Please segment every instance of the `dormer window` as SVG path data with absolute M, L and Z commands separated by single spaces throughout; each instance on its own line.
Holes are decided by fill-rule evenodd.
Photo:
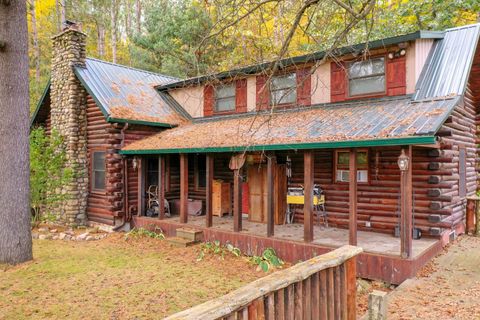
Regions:
M 349 96 L 361 96 L 384 93 L 386 89 L 385 72 L 385 57 L 380 57 L 362 61 L 349 62 L 348 67 L 348 84 Z
M 215 87 L 215 112 L 226 112 L 235 111 L 236 105 L 236 88 L 235 83 L 230 83 L 232 84 L 227 84 Z
M 293 104 L 297 101 L 297 82 L 296 73 L 288 73 L 290 74 L 276 76 L 272 77 L 270 87 L 270 93 L 271 97 L 270 101 L 270 105 Z

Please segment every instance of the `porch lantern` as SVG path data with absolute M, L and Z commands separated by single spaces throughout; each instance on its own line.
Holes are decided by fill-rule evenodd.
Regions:
M 401 154 L 398 159 L 397 163 L 400 170 L 403 172 L 408 170 L 409 162 L 409 158 L 405 153 L 404 149 L 402 149 Z

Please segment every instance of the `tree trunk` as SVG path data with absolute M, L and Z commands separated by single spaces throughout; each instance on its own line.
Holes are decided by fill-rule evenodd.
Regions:
M 102 24 L 97 22 L 97 50 L 98 54 L 101 59 L 104 59 L 105 55 L 105 32 L 106 34 L 105 26 Z
M 40 79 L 40 49 L 38 41 L 38 34 L 36 18 L 35 4 L 35 0 L 31 0 L 27 1 L 29 8 L 31 19 L 32 32 L 33 42 L 34 60 L 35 66 L 35 79 L 37 84 L 39 83 Z
M 16 264 L 32 259 L 32 245 L 30 223 L 29 190 L 29 92 L 28 84 L 29 80 L 27 14 L 25 1 L 11 1 L 9 5 L 4 2 L 0 1 L 0 41 L 5 44 L 0 53 L 0 114 L 0 167 L 1 176 L 0 191 L 0 263 Z
M 111 26 L 111 36 L 112 56 L 112 61 L 113 63 L 117 63 L 117 31 L 118 13 L 119 9 L 117 0 L 112 0 L 111 17 L 112 17 Z
M 60 32 L 62 30 L 64 21 L 66 20 L 66 15 L 65 0 L 56 0 L 55 2 L 57 15 L 58 27 L 58 31 Z
M 141 21 L 142 11 L 141 0 L 135 0 L 135 5 L 136 23 L 136 30 L 137 34 L 140 34 L 141 32 Z
M 130 37 L 131 37 L 131 25 L 132 27 L 131 20 L 131 1 L 129 0 L 125 0 L 125 8 L 124 6 L 125 14 L 125 31 L 127 36 Z

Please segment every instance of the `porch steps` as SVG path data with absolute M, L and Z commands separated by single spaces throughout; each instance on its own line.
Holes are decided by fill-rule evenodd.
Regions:
M 198 230 L 190 228 L 188 228 L 182 227 L 184 228 L 180 228 L 176 229 L 176 236 L 167 238 L 168 242 L 175 246 L 182 247 L 186 247 L 197 244 L 198 243 L 202 241 L 203 241 L 203 231 Z

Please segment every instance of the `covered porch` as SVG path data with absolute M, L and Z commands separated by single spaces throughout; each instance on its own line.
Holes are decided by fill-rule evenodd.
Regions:
M 206 239 L 232 243 L 247 253 L 259 254 L 262 248 L 273 247 L 283 259 L 293 262 L 309 258 L 345 244 L 362 246 L 366 252 L 359 258 L 359 276 L 398 283 L 413 275 L 426 262 L 440 250 L 442 245 L 438 237 L 422 238 L 421 233 L 431 237 L 431 202 L 429 196 L 429 164 L 439 146 L 434 135 L 456 102 L 443 100 L 412 104 L 406 99 L 367 106 L 359 105 L 338 106 L 248 117 L 230 117 L 198 121 L 165 132 L 128 146 L 122 153 L 134 156 L 138 167 L 137 215 L 133 218 L 136 226 L 157 225 L 168 235 L 175 235 L 175 230 L 186 225 L 203 231 Z M 218 195 L 212 188 L 217 180 L 222 180 L 230 191 L 226 195 L 228 209 L 214 217 L 214 203 Z M 145 190 L 151 183 L 147 179 L 158 184 L 158 216 L 145 218 L 148 203 Z M 316 185 L 324 191 L 325 199 L 326 223 L 321 225 L 318 220 L 318 208 L 314 203 Z M 287 190 L 292 187 L 303 188 L 303 205 L 292 208 L 286 202 Z M 189 215 L 191 201 L 201 201 L 201 216 Z M 262 191 L 254 198 L 254 182 L 261 186 Z M 179 214 L 167 217 L 165 202 L 170 204 L 171 212 Z M 285 217 L 292 210 L 294 215 L 293 222 L 289 224 Z M 149 163 L 156 163 L 151 171 Z M 285 175 L 285 179 L 278 179 L 279 175 Z

